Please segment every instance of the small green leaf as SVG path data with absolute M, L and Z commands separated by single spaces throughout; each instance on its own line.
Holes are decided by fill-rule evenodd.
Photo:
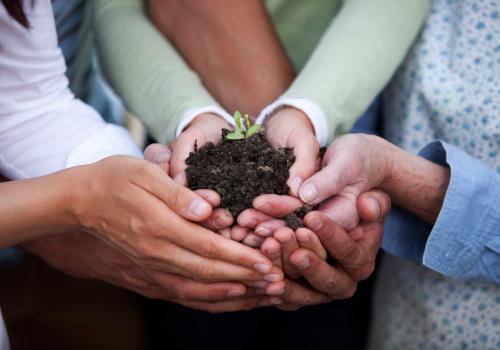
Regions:
M 250 119 L 248 114 L 245 114 L 244 117 L 246 125 L 246 130 L 248 130 L 251 126 L 251 124 Z
M 234 115 L 234 119 L 236 124 L 237 129 L 242 129 L 242 125 L 241 120 L 242 116 L 240 112 L 239 111 L 235 111 Z
M 235 130 L 235 131 L 228 134 L 227 133 L 226 139 L 231 140 L 237 140 L 245 138 L 245 135 L 239 130 Z
M 256 133 L 261 129 L 261 125 L 259 124 L 255 124 L 248 128 L 248 129 L 246 133 L 246 137 L 249 137 Z

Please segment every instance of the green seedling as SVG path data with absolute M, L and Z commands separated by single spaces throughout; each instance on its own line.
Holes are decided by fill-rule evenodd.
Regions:
M 256 133 L 261 129 L 261 124 L 253 124 L 253 126 L 247 113 L 242 116 L 240 112 L 236 111 L 233 116 L 235 121 L 236 127 L 234 131 L 228 134 L 227 134 L 226 138 L 230 140 L 235 140 L 246 139 L 250 137 Z M 244 124 L 243 126 L 242 119 L 244 119 Z

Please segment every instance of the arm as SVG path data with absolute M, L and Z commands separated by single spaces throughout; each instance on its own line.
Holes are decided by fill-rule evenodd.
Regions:
M 209 1 L 173 1 L 149 0 L 149 11 L 151 18 L 161 32 L 172 42 L 189 64 L 200 76 L 203 83 L 215 98 L 230 112 L 237 110 L 256 116 L 262 108 L 278 97 L 290 84 L 294 77 L 293 69 L 277 36 L 262 1 L 257 0 L 243 1 L 227 1 L 223 0 Z
M 500 242 L 498 232 L 500 213 L 495 202 L 500 193 L 500 175 L 475 158 L 460 150 L 443 142 L 432 143 L 422 150 L 419 156 L 413 155 L 378 137 L 358 134 L 341 137 L 325 153 L 324 168 L 305 182 L 301 190 L 302 199 L 311 203 L 319 203 L 330 196 L 334 197 L 319 208 L 339 222 L 358 216 L 352 209 L 353 203 L 360 194 L 372 188 L 379 188 L 388 193 L 396 204 L 407 212 L 398 211 L 388 218 L 384 247 L 392 253 L 422 263 L 426 266 L 450 277 L 484 280 L 500 284 L 500 272 L 497 267 L 500 262 Z
M 196 116 L 193 112 L 207 106 L 217 106 L 216 102 L 205 89 L 197 76 L 187 65 L 168 41 L 163 38 L 150 21 L 145 12 L 141 0 L 94 0 L 94 16 L 99 54 L 104 71 L 111 84 L 123 99 L 127 108 L 144 121 L 148 129 L 159 142 L 164 143 L 174 138 L 181 119 Z M 219 108 L 219 115 L 231 118 Z
M 317 125 L 319 130 L 327 128 L 328 133 L 319 140 L 324 146 L 327 135 L 331 141 L 334 136 L 342 134 L 349 130 L 354 122 L 364 111 L 389 80 L 405 56 L 421 25 L 430 7 L 431 0 L 348 0 L 328 28 L 306 65 L 292 85 L 283 95 L 282 99 L 305 99 L 315 103 L 320 112 L 313 111 L 317 120 L 326 117 L 326 123 Z

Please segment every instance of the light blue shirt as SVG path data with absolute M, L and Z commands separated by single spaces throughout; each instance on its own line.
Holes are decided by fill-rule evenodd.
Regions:
M 450 167 L 451 177 L 443 205 L 436 222 L 434 226 L 399 208 L 395 208 L 386 221 L 383 248 L 394 255 L 423 264 L 427 267 L 447 276 L 465 279 L 475 279 L 500 284 L 500 175 L 482 162 L 446 142 L 441 141 L 429 144 L 419 153 L 422 157 L 439 164 Z

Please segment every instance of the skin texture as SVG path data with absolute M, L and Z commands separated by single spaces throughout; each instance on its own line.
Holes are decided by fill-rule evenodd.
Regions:
M 238 109 L 255 117 L 262 108 L 276 99 L 290 84 L 294 77 L 293 69 L 279 40 L 264 6 L 261 0 L 233 1 L 222 0 L 206 1 L 189 0 L 181 1 L 149 0 L 149 13 L 152 20 L 160 31 L 173 43 L 194 71 L 198 73 L 203 83 L 218 102 L 231 113 Z

